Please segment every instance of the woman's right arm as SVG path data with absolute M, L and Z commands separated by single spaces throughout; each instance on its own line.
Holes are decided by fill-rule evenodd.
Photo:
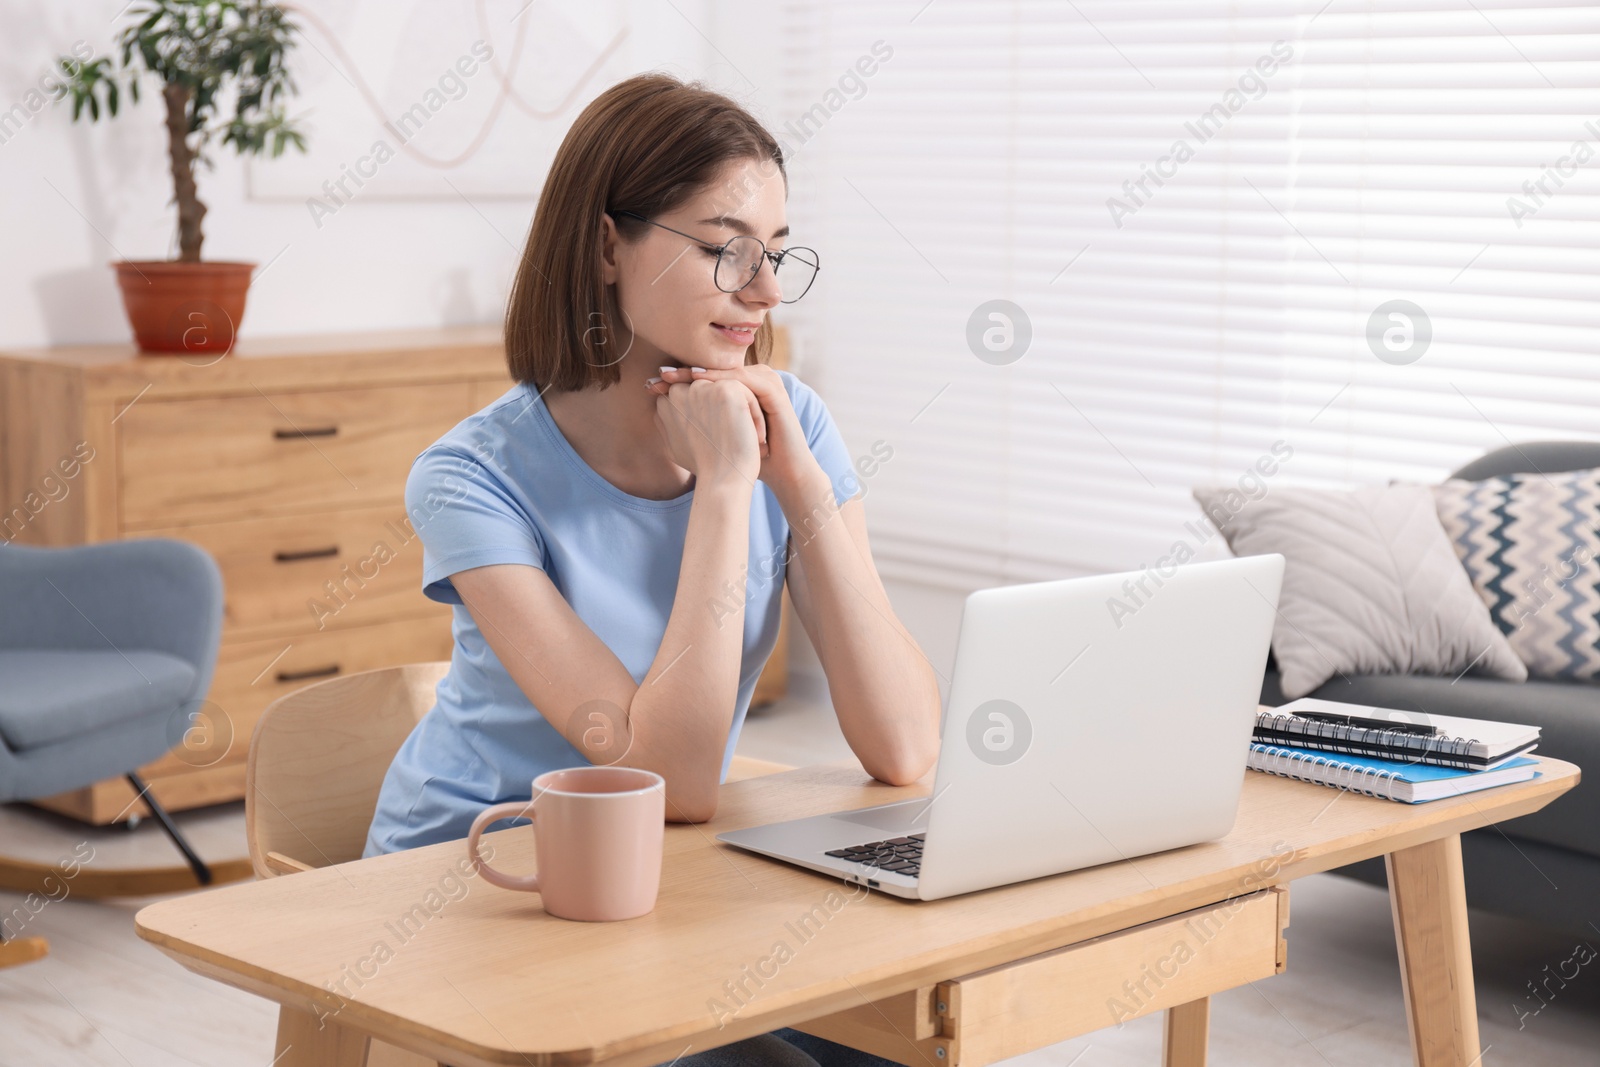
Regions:
M 522 564 L 496 564 L 456 572 L 450 579 L 498 659 L 529 700 L 592 763 L 636 767 L 660 773 L 665 780 L 669 821 L 700 822 L 714 816 L 722 761 L 736 703 L 743 648 L 743 611 L 749 539 L 749 513 L 759 462 L 758 444 L 741 384 L 701 382 L 672 388 L 698 392 L 661 398 L 664 428 L 679 463 L 697 475 L 674 602 L 658 653 L 639 685 L 607 645 L 579 618 L 542 569 Z

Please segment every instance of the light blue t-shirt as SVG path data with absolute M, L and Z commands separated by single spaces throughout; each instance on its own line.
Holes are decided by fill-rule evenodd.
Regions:
M 403 743 L 383 781 L 364 857 L 465 837 L 476 814 L 491 804 L 530 797 L 532 779 L 546 771 L 590 762 L 529 701 L 492 651 L 448 578 L 455 572 L 496 563 L 541 567 L 577 614 L 641 683 L 660 647 L 675 595 L 694 490 L 667 501 L 630 496 L 602 478 L 573 450 L 535 389 L 521 383 L 429 445 L 414 461 L 404 490 L 407 513 L 423 545 L 423 594 L 453 606 L 452 666 L 437 686 L 435 704 Z M 769 486 L 758 481 L 751 502 L 742 663 L 734 714 L 721 767 L 725 779 L 755 684 L 776 641 L 786 565 L 787 522 Z M 843 439 L 819 395 L 790 372 L 779 371 L 811 451 L 831 480 L 837 504 L 854 496 L 858 485 Z

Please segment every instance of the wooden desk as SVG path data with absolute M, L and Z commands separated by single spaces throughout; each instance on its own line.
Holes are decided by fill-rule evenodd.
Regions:
M 1539 780 L 1413 807 L 1248 772 L 1235 831 L 1216 842 L 935 902 L 906 902 L 713 843 L 724 829 L 926 795 L 930 779 L 897 789 L 873 782 L 854 764 L 830 764 L 726 784 L 716 821 L 698 826 L 669 824 L 660 900 L 650 916 L 592 926 L 550 918 L 535 897 L 456 878 L 462 843 L 448 843 L 163 901 L 137 913 L 138 933 L 191 970 L 280 1002 L 279 1067 L 361 1064 L 370 1035 L 455 1065 L 655 1064 L 787 1025 L 899 1042 L 890 1055 L 917 1064 L 985 1063 L 1022 1051 L 1017 1041 L 1053 1041 L 1115 1023 L 1115 1001 L 1137 1014 L 1168 1007 L 1168 1063 L 1204 1063 L 1205 1000 L 1169 1004 L 1147 976 L 1154 968 L 1180 997 L 1215 993 L 1224 977 L 1258 971 L 1262 962 L 1245 950 L 1223 960 L 1202 935 L 1192 960 L 1176 967 L 1150 955 L 1149 925 L 1229 900 L 1232 918 L 1214 944 L 1248 948 L 1250 930 L 1277 931 L 1258 902 L 1276 894 L 1257 891 L 1360 859 L 1386 854 L 1415 1056 L 1419 1065 L 1468 1067 L 1480 1057 L 1458 834 L 1535 811 L 1578 783 L 1576 766 L 1543 758 Z M 486 836 L 505 869 L 531 869 L 533 836 L 521 827 Z M 1053 967 L 1047 952 L 1075 945 L 1083 966 Z M 1042 990 L 1030 986 L 1051 977 L 1071 982 Z

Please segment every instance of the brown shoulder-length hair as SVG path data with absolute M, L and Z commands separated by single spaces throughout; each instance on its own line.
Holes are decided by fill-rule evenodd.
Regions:
M 729 97 L 663 73 L 647 73 L 619 82 L 595 98 L 576 119 L 557 151 L 538 202 L 529 236 L 509 295 L 504 335 L 511 378 L 539 389 L 578 390 L 597 383 L 602 389 L 620 381 L 620 339 L 629 336 L 612 288 L 601 281 L 602 213 L 628 210 L 650 218 L 675 210 L 712 182 L 728 161 L 747 159 L 770 162 L 787 179 L 781 147 L 753 116 Z M 756 333 L 745 357 L 746 365 L 767 361 L 773 343 L 770 316 Z M 615 218 L 619 233 L 627 240 L 637 240 L 648 227 L 635 218 Z

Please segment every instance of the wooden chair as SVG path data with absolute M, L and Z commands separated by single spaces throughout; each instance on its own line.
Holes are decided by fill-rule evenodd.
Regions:
M 246 829 L 251 863 L 260 879 L 276 877 L 360 859 L 383 779 L 402 742 L 434 703 L 436 686 L 450 668 L 448 660 L 379 669 L 322 681 L 281 697 L 264 711 L 249 746 L 246 783 Z M 368 1067 L 431 1067 L 432 1061 L 372 1039 L 366 1061 Z M 731 781 L 791 769 L 779 763 L 735 757 L 727 779 Z M 280 1051 L 294 1039 L 281 1022 L 278 1041 Z

